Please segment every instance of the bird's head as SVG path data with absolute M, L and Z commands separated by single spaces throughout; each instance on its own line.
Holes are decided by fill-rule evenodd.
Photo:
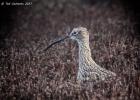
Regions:
M 84 41 L 89 39 L 89 33 L 86 28 L 82 27 L 78 27 L 76 28 L 75 28 L 70 32 L 69 37 L 72 39 L 77 41 L 78 42 L 82 41 L 81 42 L 83 41 L 84 43 Z
M 47 50 L 54 45 L 54 44 L 59 43 L 62 41 L 63 41 L 68 38 L 75 40 L 79 43 L 81 44 L 82 43 L 87 43 L 89 40 L 89 33 L 86 28 L 82 27 L 79 27 L 75 28 L 69 33 L 70 34 L 61 39 L 56 41 L 51 44 L 45 49 L 43 50 L 46 51 Z

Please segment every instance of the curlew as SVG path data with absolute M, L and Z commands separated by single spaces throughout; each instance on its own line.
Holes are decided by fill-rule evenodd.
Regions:
M 92 58 L 91 54 L 91 50 L 89 46 L 89 33 L 86 28 L 82 27 L 76 27 L 78 28 L 74 28 L 70 33 L 70 34 L 63 38 L 55 42 L 48 46 L 45 50 L 47 50 L 55 44 L 60 42 L 68 38 L 73 39 L 71 40 L 76 40 L 79 46 L 79 66 L 78 70 L 77 79 L 79 81 L 95 81 L 93 82 L 103 81 L 109 78 L 115 77 L 116 75 L 115 73 L 108 70 L 104 68 L 103 68 L 97 64 L 95 62 Z

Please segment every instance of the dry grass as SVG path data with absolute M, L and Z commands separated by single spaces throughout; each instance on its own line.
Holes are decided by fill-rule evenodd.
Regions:
M 113 4 L 109 7 L 105 6 L 100 6 L 96 5 L 92 6 L 86 5 L 79 5 L 76 1 L 73 5 L 73 2 L 70 3 L 65 1 L 56 3 L 56 4 L 49 5 L 42 0 L 41 2 L 35 2 L 32 8 L 28 8 L 21 12 L 19 10 L 16 14 L 21 18 L 16 17 L 15 24 L 13 24 L 13 28 L 11 31 L 12 37 L 5 39 L 5 47 L 0 50 L 0 99 L 3 100 L 9 99 L 12 100 L 29 100 L 57 100 L 101 100 L 140 100 L 140 70 L 139 66 L 140 54 L 140 41 L 135 37 L 131 37 L 135 35 L 134 24 L 126 14 L 124 10 L 121 5 Z M 92 56 L 99 65 L 116 73 L 117 75 L 117 79 L 111 82 L 103 82 L 96 84 L 94 84 L 92 88 L 88 88 L 88 86 L 80 86 L 75 82 L 78 66 L 78 48 L 75 42 L 68 40 L 60 44 L 55 46 L 46 52 L 42 52 L 43 49 L 56 38 L 64 36 L 66 31 L 71 28 L 76 26 L 84 26 L 88 28 L 90 32 L 90 46 L 92 50 Z

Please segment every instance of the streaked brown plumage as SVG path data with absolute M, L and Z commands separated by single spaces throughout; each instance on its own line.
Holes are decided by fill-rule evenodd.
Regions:
M 79 46 L 79 68 L 77 78 L 77 80 L 82 81 L 88 80 L 89 81 L 98 81 L 107 79 L 107 78 L 116 76 L 116 74 L 112 72 L 101 67 L 95 63 L 91 56 L 91 51 L 89 45 L 89 33 L 86 28 L 80 27 L 76 28 L 74 28 L 70 34 L 70 38 L 77 41 Z

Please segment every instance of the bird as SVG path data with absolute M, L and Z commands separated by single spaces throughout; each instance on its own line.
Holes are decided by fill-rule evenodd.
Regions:
M 89 33 L 87 29 L 88 28 L 82 27 L 75 27 L 77 28 L 73 28 L 71 32 L 68 35 L 61 39 L 57 41 L 56 41 L 49 46 L 48 46 L 46 50 L 48 50 L 53 45 L 62 41 L 68 38 L 69 38 L 76 41 L 78 43 L 79 51 L 79 66 L 77 76 L 77 80 L 81 82 L 86 81 L 94 81 L 92 82 L 104 81 L 109 78 L 115 77 L 116 75 L 116 73 L 115 73 L 104 68 L 103 68 L 96 63 L 92 58 L 91 51 L 89 44 Z
M 70 34 L 70 38 L 77 41 L 79 48 L 79 67 L 78 71 L 77 80 L 84 81 L 89 81 L 87 80 L 93 81 L 97 81 L 104 80 L 108 78 L 113 76 L 113 77 L 117 75 L 115 73 L 110 71 L 106 69 L 101 67 L 97 64 L 96 63 L 92 58 L 91 54 L 91 50 L 89 44 L 89 33 L 87 29 L 88 28 L 81 27 L 77 27 L 79 28 L 74 28 Z

